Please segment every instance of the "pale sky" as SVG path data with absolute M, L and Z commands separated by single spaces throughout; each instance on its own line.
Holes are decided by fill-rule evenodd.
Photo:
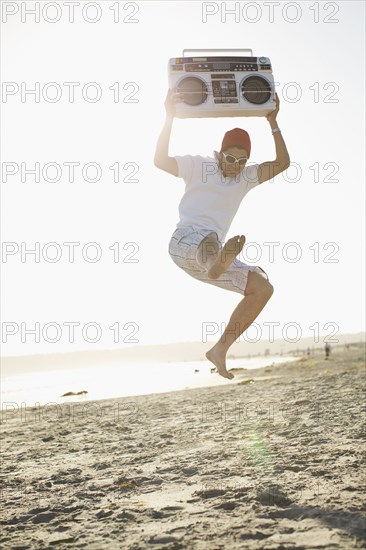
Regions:
M 302 335 L 356 332 L 364 330 L 364 227 L 365 143 L 364 2 L 227 2 L 228 9 L 239 5 L 238 15 L 225 15 L 222 2 L 121 2 L 118 22 L 115 2 L 96 2 L 101 19 L 93 24 L 83 19 L 81 0 L 71 24 L 65 2 L 58 2 L 59 21 L 51 24 L 44 19 L 57 17 L 55 7 L 40 15 L 40 22 L 20 10 L 34 7 L 34 2 L 2 2 L 1 64 L 2 68 L 2 243 L 8 252 L 16 252 L 2 257 L 2 355 L 129 347 L 133 345 L 201 340 L 204 323 L 219 327 L 226 323 L 242 296 L 194 280 L 176 266 L 168 255 L 168 243 L 178 221 L 178 205 L 184 191 L 184 181 L 155 168 L 153 161 L 156 143 L 165 119 L 164 102 L 168 86 L 167 61 L 190 48 L 251 48 L 254 55 L 270 57 L 281 107 L 277 118 L 293 164 L 287 172 L 249 192 L 242 203 L 227 236 L 244 233 L 248 243 L 239 259 L 261 266 L 268 274 L 276 292 L 256 321 L 264 338 L 269 338 L 268 323 L 275 323 L 275 337 L 279 339 L 290 322 L 300 327 Z M 237 126 L 248 130 L 252 143 L 251 162 L 275 160 L 274 142 L 268 122 L 262 117 L 228 117 L 222 118 L 174 119 L 169 155 L 197 154 L 208 155 L 219 149 L 224 132 Z M 31 170 L 37 161 L 42 169 L 48 163 L 59 163 L 60 181 L 46 181 L 41 174 L 39 183 L 29 172 L 21 181 L 21 163 Z M 51 344 L 41 332 L 39 344 L 31 335 L 21 338 L 21 323 L 28 329 L 53 323 L 59 326 L 59 341 Z M 83 259 L 82 248 L 96 242 L 103 256 L 95 263 Z M 100 341 L 89 343 L 80 330 L 90 322 L 99 327 Z M 100 166 L 100 181 L 87 181 L 81 170 L 89 162 Z M 41 248 L 40 262 L 36 263 L 32 254 L 21 260 L 21 243 L 29 249 Z M 59 262 L 47 261 L 47 243 L 58 243 Z M 21 90 L 41 87 L 39 103 L 31 94 L 22 97 Z M 12 323 L 16 333 L 4 341 L 4 323 Z M 65 323 L 79 323 L 72 343 Z M 79 243 L 72 264 L 66 243 Z M 72 182 L 65 163 L 79 163 Z M 70 82 L 77 83 L 73 104 L 69 99 Z M 120 324 L 120 341 L 115 344 L 113 328 Z M 98 102 L 87 101 L 85 97 L 94 98 L 96 88 L 102 93 Z M 57 88 L 48 84 L 56 82 L 61 98 L 52 103 Z M 112 261 L 119 242 L 120 262 Z M 96 7 L 86 13 L 90 20 L 97 15 Z M 269 255 L 270 246 L 262 243 L 274 243 L 274 258 Z M 86 177 L 93 178 L 97 171 L 90 167 Z M 94 258 L 96 248 L 89 246 L 89 257 Z M 50 247 L 49 258 L 54 257 L 56 247 Z M 290 261 L 300 249 L 299 261 Z M 119 183 L 113 180 L 119 166 Z M 129 173 L 134 181 L 122 181 Z M 50 167 L 49 179 L 57 173 Z M 57 334 L 50 328 L 49 340 Z M 91 339 L 97 333 L 91 329 L 88 335 Z M 138 101 L 126 103 L 128 96 Z

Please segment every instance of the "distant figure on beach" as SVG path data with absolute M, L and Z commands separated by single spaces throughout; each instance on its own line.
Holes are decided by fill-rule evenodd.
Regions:
M 201 281 L 244 295 L 232 314 L 225 330 L 219 340 L 206 354 L 207 359 L 213 363 L 221 376 L 232 380 L 233 374 L 228 372 L 226 366 L 226 355 L 229 348 L 248 327 L 253 323 L 272 295 L 273 288 L 264 270 L 258 266 L 250 266 L 237 259 L 245 243 L 245 235 L 236 235 L 228 239 L 224 245 L 226 235 L 237 211 L 245 195 L 256 186 L 276 176 L 289 167 L 290 161 L 287 149 L 276 120 L 279 109 L 279 97 L 275 96 L 276 108 L 266 116 L 272 130 L 276 152 L 276 159 L 259 164 L 247 165 L 251 150 L 251 142 L 248 132 L 238 127 L 226 132 L 223 138 L 220 151 L 215 151 L 212 157 L 193 155 L 169 157 L 169 143 L 175 111 L 175 104 L 180 98 L 169 89 L 165 100 L 166 120 L 157 143 L 154 161 L 155 166 L 177 177 L 183 178 L 185 185 L 185 191 L 179 205 L 179 220 L 169 242 L 168 249 L 173 262 L 191 276 Z M 258 211 L 259 223 L 263 222 Z
M 325 346 L 325 359 L 328 359 L 330 354 L 331 348 L 330 344 L 328 343 L 326 343 Z

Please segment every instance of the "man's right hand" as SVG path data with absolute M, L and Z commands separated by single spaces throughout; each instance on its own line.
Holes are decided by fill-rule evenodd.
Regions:
M 173 118 L 176 114 L 176 102 L 180 99 L 178 98 L 180 97 L 173 93 L 173 92 L 169 87 L 167 94 L 164 104 L 165 106 L 167 118 Z
M 166 111 L 166 119 L 162 130 L 158 139 L 154 160 L 154 165 L 159 168 L 173 175 L 178 177 L 178 165 L 175 158 L 169 156 L 169 143 L 173 119 L 176 113 L 176 102 L 180 96 L 179 94 L 174 94 L 173 90 L 169 89 L 164 103 Z

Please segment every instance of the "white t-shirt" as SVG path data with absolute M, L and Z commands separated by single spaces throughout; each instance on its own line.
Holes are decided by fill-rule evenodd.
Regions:
M 203 229 L 209 229 L 216 232 L 220 241 L 223 242 L 243 198 L 251 189 L 258 185 L 258 164 L 246 165 L 236 177 L 230 178 L 223 175 L 216 157 L 215 152 L 213 157 L 193 156 L 189 155 L 175 156 L 178 166 L 178 176 L 185 180 L 185 192 L 178 207 L 180 219 L 176 227 L 194 226 Z

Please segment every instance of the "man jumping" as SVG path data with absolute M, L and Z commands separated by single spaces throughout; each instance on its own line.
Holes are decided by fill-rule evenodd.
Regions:
M 244 296 L 232 314 L 225 330 L 219 340 L 206 354 L 207 359 L 215 365 L 220 375 L 231 380 L 235 376 L 226 369 L 226 355 L 229 348 L 254 321 L 267 303 L 273 293 L 273 288 L 266 273 L 258 266 L 249 266 L 237 259 L 245 243 L 245 235 L 236 235 L 223 244 L 227 233 L 243 198 L 255 186 L 269 180 L 289 167 L 290 160 L 286 146 L 276 120 L 279 109 L 279 97 L 275 96 L 276 108 L 266 117 L 272 129 L 276 152 L 276 159 L 259 164 L 247 165 L 251 150 L 251 142 L 248 133 L 243 129 L 235 128 L 225 133 L 221 146 L 220 152 L 214 151 L 213 157 L 205 157 L 197 155 L 169 156 L 169 144 L 172 125 L 175 114 L 175 102 L 180 99 L 169 90 L 165 101 L 166 119 L 157 143 L 154 161 L 155 166 L 185 181 L 185 192 L 179 204 L 180 218 L 168 244 L 169 253 L 174 263 L 194 278 L 240 294 Z

